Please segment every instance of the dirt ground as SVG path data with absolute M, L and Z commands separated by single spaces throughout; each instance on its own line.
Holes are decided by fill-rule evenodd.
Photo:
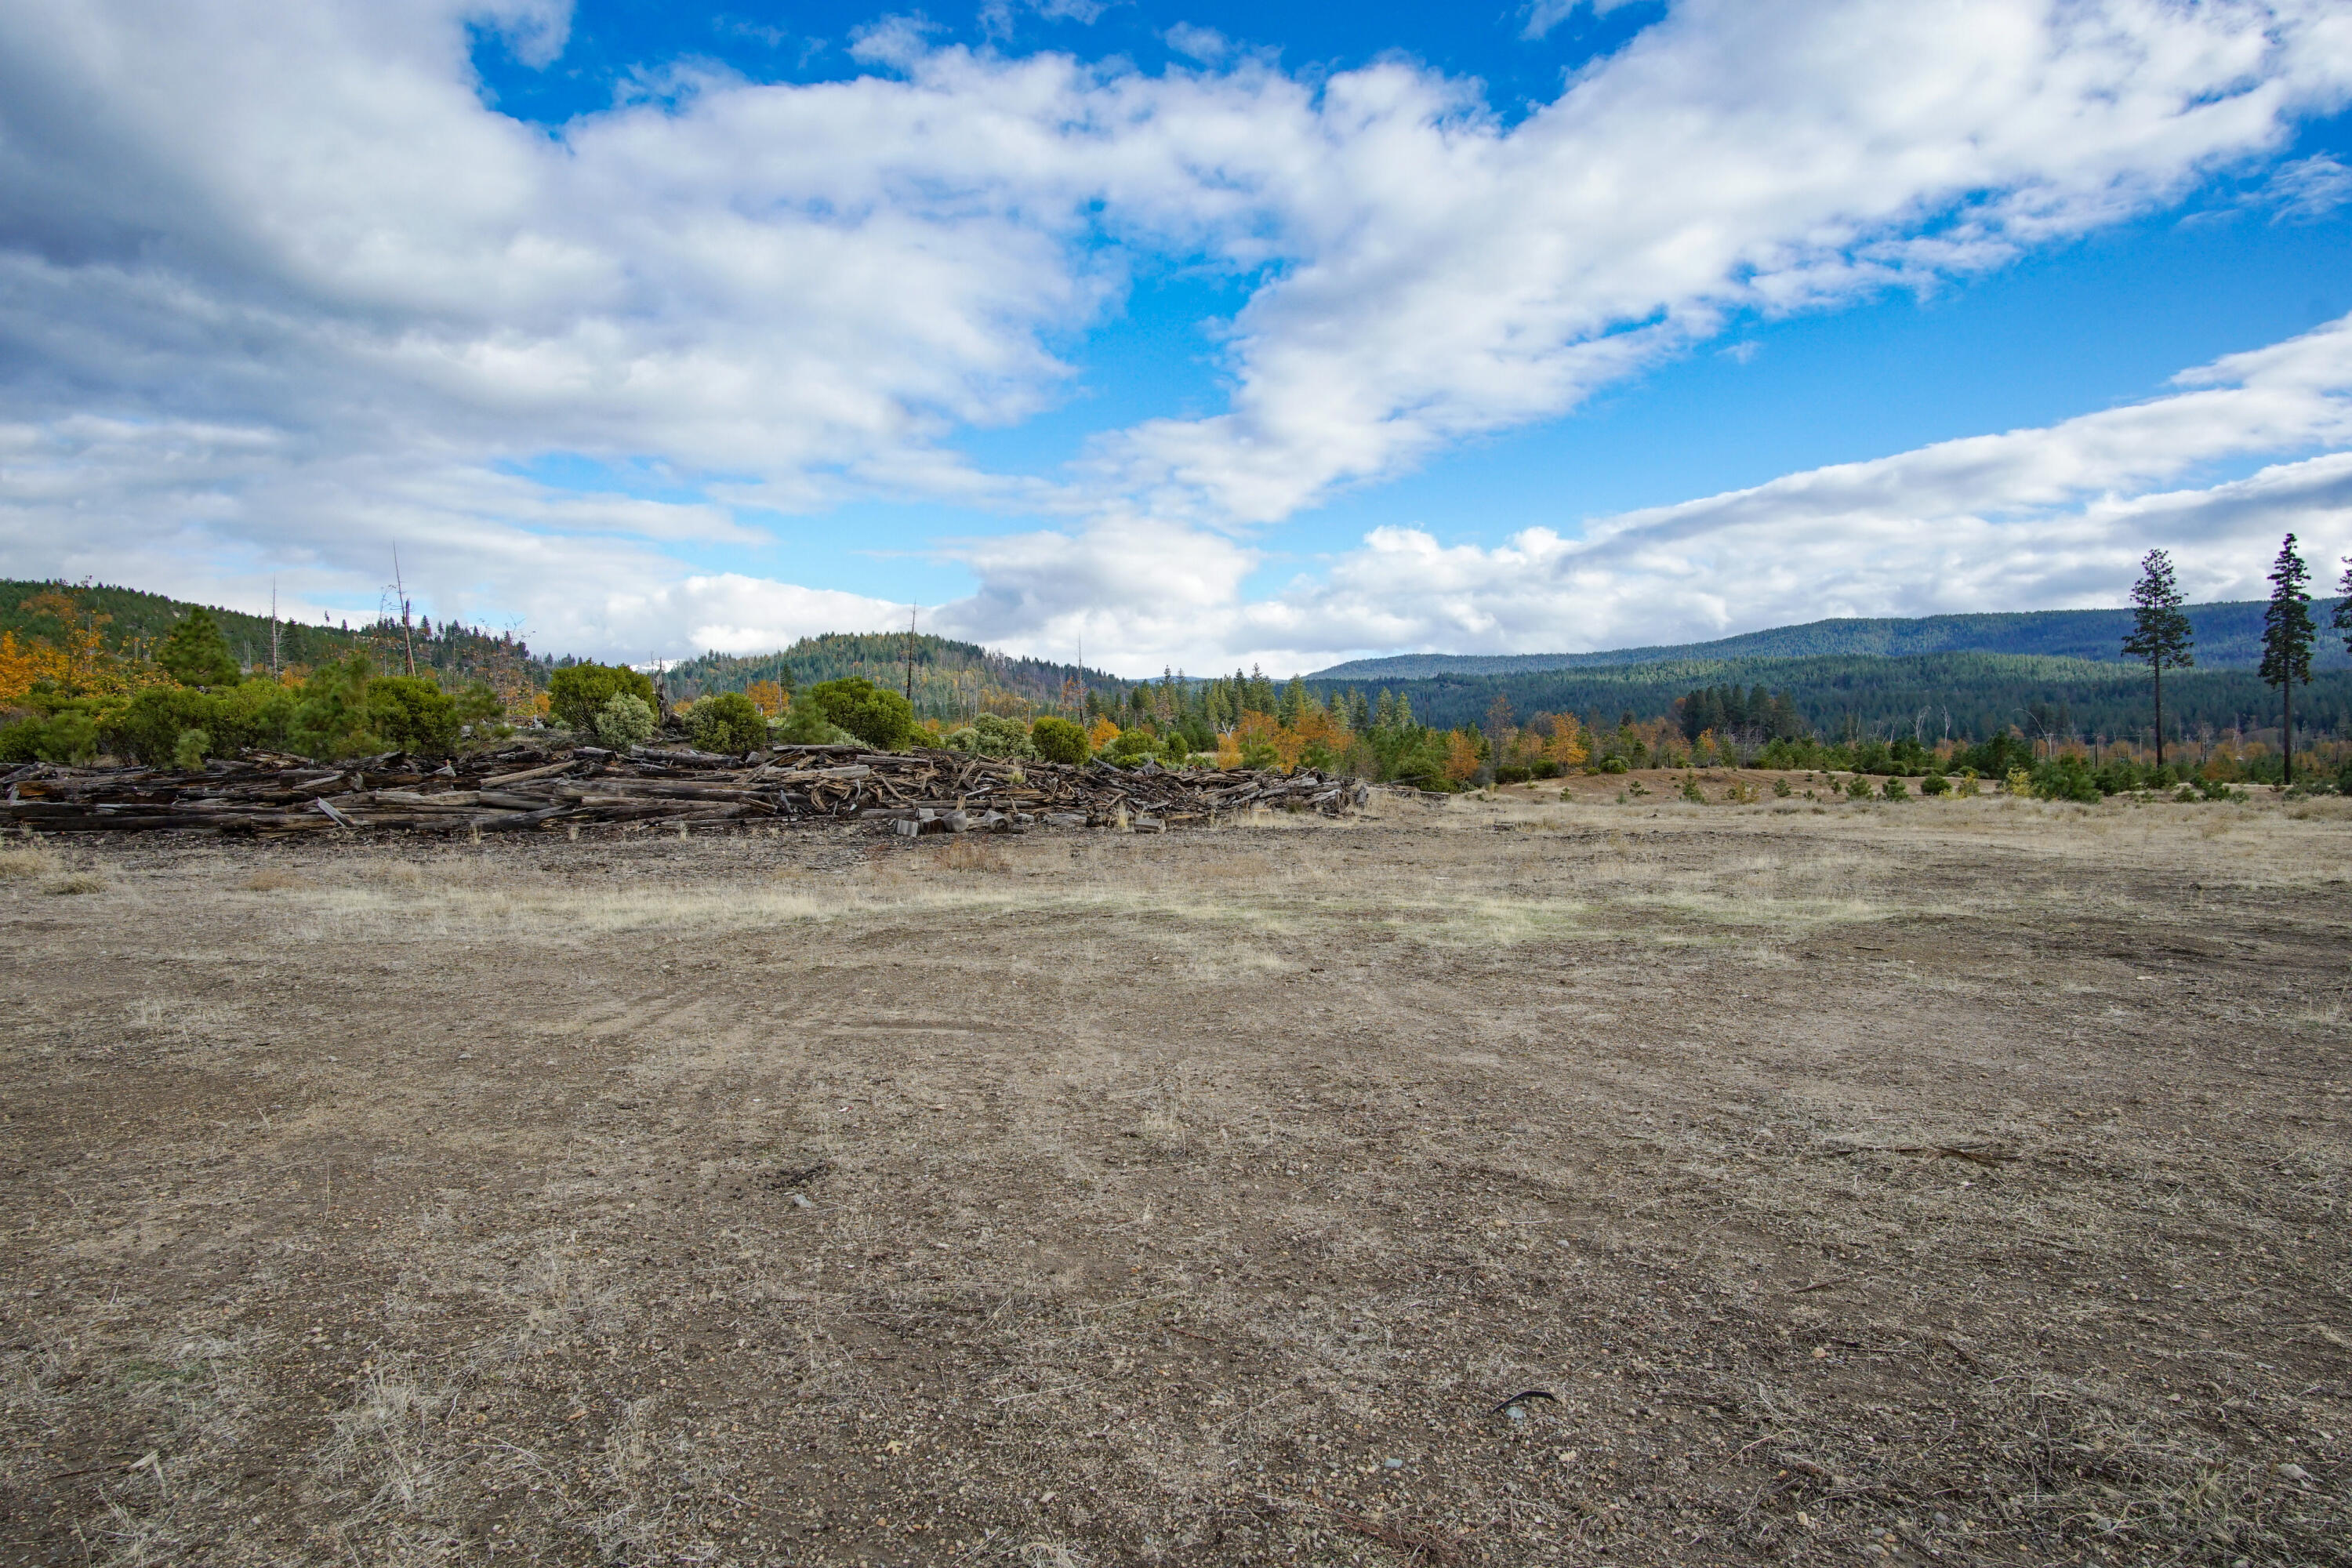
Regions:
M 1158 837 L 1076 833 L 910 844 L 838 828 L 721 837 L 257 844 L 159 837 L 1 848 L 0 1563 L 2352 1563 L 2351 803 L 2053 806 L 2000 798 L 1855 805 L 1617 803 L 1612 791 L 1568 803 L 1381 802 L 1364 820 L 1281 819 Z

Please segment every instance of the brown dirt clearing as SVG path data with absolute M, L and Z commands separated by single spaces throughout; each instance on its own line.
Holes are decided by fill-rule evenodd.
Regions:
M 2337 1563 L 2352 1561 L 2352 803 L 2053 807 L 2005 799 L 1698 806 L 1650 799 L 1381 805 L 1368 820 L 1285 819 L 1159 837 L 1047 833 L 940 847 L 832 828 L 706 837 L 254 845 L 168 837 L 0 848 L 7 1018 L 0 1107 L 0 1563 Z

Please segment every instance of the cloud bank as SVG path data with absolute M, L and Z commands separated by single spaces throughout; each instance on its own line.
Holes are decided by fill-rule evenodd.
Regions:
M 2332 0 L 2220 3 L 1687 0 L 1519 121 L 1505 124 L 1470 84 L 1396 60 L 1312 80 L 1204 45 L 1199 67 L 1146 75 L 1123 65 L 930 46 L 910 26 L 869 31 L 856 78 L 803 87 L 675 67 L 551 135 L 484 104 L 467 54 L 476 27 L 534 65 L 560 58 L 570 15 L 557 0 L 346 0 L 290 8 L 229 0 L 27 0 L 0 11 L 0 571 L 139 580 L 250 603 L 264 574 L 322 602 L 370 588 L 396 544 L 441 613 L 520 618 L 541 644 L 641 657 L 895 620 L 894 607 L 825 589 L 694 569 L 688 546 L 758 544 L 757 514 L 881 495 L 997 510 L 1025 531 L 940 545 L 981 584 L 933 624 L 1011 647 L 1087 647 L 1121 667 L 1298 659 L 1391 647 L 1570 647 L 1818 613 L 2110 591 L 2107 541 L 2160 518 L 2191 530 L 2325 509 L 2332 458 L 2306 455 L 2231 487 L 2158 493 L 2195 463 L 2342 444 L 2340 330 L 2211 367 L 2208 380 L 2134 410 L 1819 474 L 1481 551 L 1391 530 L 1269 600 L 1243 597 L 1266 531 L 1341 488 L 1389 477 L 1466 437 L 1563 415 L 1596 389 L 1710 337 L 1736 314 L 1822 310 L 1892 286 L 1927 287 L 2169 202 L 2216 172 L 2256 167 L 2352 88 L 2352 14 Z M 1055 345 L 1117 310 L 1133 268 L 1173 262 L 1244 279 L 1248 301 L 1224 328 L 1226 407 L 1107 433 L 1060 476 L 992 474 L 958 451 L 959 434 L 1018 423 L 1054 405 L 1073 374 Z M 546 454 L 660 466 L 698 501 L 584 493 L 521 478 Z M 2332 163 L 2291 176 L 2303 212 L 2336 200 Z

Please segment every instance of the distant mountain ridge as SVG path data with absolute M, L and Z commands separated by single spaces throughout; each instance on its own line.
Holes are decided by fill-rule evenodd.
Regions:
M 1416 654 L 1349 661 L 1314 673 L 1309 679 L 1370 681 L 1516 675 L 1659 663 L 1765 658 L 1896 658 L 1935 653 L 1995 653 L 2122 663 L 2120 643 L 2130 628 L 2129 609 L 2084 609 L 1938 616 L 1915 618 L 1832 619 L 1743 634 L 1710 642 L 1577 653 L 1489 656 Z M 2196 637 L 2195 657 L 2200 668 L 2253 668 L 2260 663 L 2263 600 L 2185 605 Z M 2315 668 L 2352 667 L 2339 638 L 2324 635 L 2315 655 Z M 2314 618 L 2326 628 L 2336 600 L 2315 599 Z

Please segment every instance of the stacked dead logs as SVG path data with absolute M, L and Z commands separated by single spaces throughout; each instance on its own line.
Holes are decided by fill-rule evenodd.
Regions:
M 876 753 L 856 746 L 796 746 L 733 758 L 682 750 L 520 745 L 441 763 L 395 752 L 332 765 L 266 752 L 212 763 L 200 771 L 30 764 L 0 774 L 0 822 L 37 833 L 189 829 L 273 835 L 387 830 L 419 832 L 576 831 L 585 827 L 831 820 L 877 824 L 901 834 L 1027 830 L 1036 826 L 1162 831 L 1267 808 L 1340 814 L 1367 803 L 1365 785 L 1308 771 L 1287 776 L 1271 773 L 1017 763 L 940 751 Z

